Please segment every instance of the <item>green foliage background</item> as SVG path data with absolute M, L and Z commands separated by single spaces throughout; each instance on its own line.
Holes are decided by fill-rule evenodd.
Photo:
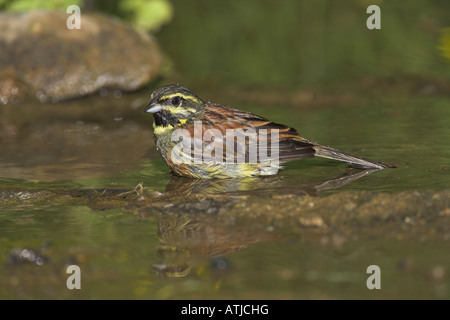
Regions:
M 76 5 L 80 6 L 83 1 L 81 0 L 0 0 L 0 9 L 10 11 L 24 11 L 40 9 L 55 9 L 66 8 L 71 5 Z
M 115 15 L 128 21 L 138 28 L 150 31 L 158 30 L 162 24 L 169 22 L 173 14 L 172 4 L 167 0 L 101 0 L 47 0 L 0 0 L 0 10 L 11 11 L 46 10 L 64 10 L 71 5 L 79 5 L 83 10 L 94 11 L 99 11 Z

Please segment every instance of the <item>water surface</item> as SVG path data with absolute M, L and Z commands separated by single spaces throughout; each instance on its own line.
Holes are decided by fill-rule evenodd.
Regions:
M 450 122 L 447 42 L 448 4 L 435 1 L 416 1 L 412 4 L 382 2 L 382 30 L 370 31 L 365 27 L 367 2 L 311 1 L 240 3 L 198 1 L 174 1 L 174 20 L 156 35 L 171 60 L 171 75 L 138 92 L 115 95 L 113 89 L 94 96 L 54 104 L 26 101 L 0 106 L 0 299 L 445 299 L 449 299 L 450 183 Z M 324 159 L 312 159 L 290 162 L 277 176 L 254 179 L 198 181 L 172 176 L 154 146 L 151 115 L 142 112 L 154 87 L 169 83 L 183 83 L 204 99 L 246 110 L 298 129 L 305 138 L 360 156 L 397 166 L 393 169 L 369 172 L 349 168 L 346 164 Z M 78 265 L 81 270 L 81 290 L 69 290 L 66 285 L 68 265 Z M 379 265 L 381 272 L 381 290 L 369 290 L 366 285 L 369 265 Z
M 374 172 L 341 184 L 342 177 L 361 173 L 333 160 L 309 159 L 290 163 L 275 177 L 234 181 L 199 182 L 172 176 L 154 148 L 150 117 L 142 111 L 148 92 L 125 96 L 120 100 L 96 97 L 47 106 L 24 104 L 2 107 L 3 130 L 8 130 L 2 139 L 1 168 L 2 207 L 0 211 L 1 271 L 1 296 L 8 299 L 23 298 L 101 298 L 198 299 L 399 298 L 448 298 L 448 290 L 444 276 L 448 265 L 446 251 L 449 239 L 448 225 L 449 149 L 444 147 L 450 132 L 443 118 L 450 119 L 444 96 L 434 95 L 389 93 L 378 101 L 364 95 L 360 91 L 349 93 L 350 103 L 331 95 L 312 108 L 306 103 L 295 104 L 296 92 L 275 92 L 270 93 L 282 99 L 287 95 L 294 100 L 290 105 L 274 102 L 263 104 L 258 100 L 235 94 L 226 103 L 243 108 L 297 128 L 307 138 L 353 153 L 395 165 L 399 168 Z M 71 264 L 80 265 L 82 272 L 82 290 L 76 291 L 66 289 L 66 267 Z M 383 275 L 382 290 L 368 291 L 366 268 L 373 264 L 379 265 Z M 14 256 L 21 249 L 33 250 L 42 257 L 43 266 Z M 100 114 L 87 111 L 84 104 L 95 105 L 103 110 Z M 143 201 L 133 190 L 140 182 L 144 187 Z M 215 93 L 206 90 L 204 94 L 213 99 Z

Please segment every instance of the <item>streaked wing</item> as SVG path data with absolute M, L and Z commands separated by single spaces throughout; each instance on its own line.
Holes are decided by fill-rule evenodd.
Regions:
M 272 122 L 267 119 L 257 115 L 226 106 L 214 104 L 209 104 L 201 120 L 202 128 L 203 146 L 216 147 L 223 150 L 223 160 L 226 161 L 227 153 L 230 157 L 230 148 L 226 148 L 227 142 L 227 129 L 234 129 L 237 136 L 243 133 L 242 139 L 234 138 L 233 145 L 233 160 L 245 158 L 245 162 L 254 161 L 256 155 L 258 162 L 265 157 L 273 157 L 272 151 L 278 141 L 278 160 L 282 162 L 297 159 L 309 158 L 314 157 L 315 152 L 314 145 L 307 140 L 302 138 L 294 128 Z M 210 138 L 205 141 L 205 132 L 210 129 L 214 129 L 216 133 L 220 132 L 224 139 L 223 140 L 214 138 L 212 143 Z M 191 137 L 194 137 L 194 127 L 190 128 Z

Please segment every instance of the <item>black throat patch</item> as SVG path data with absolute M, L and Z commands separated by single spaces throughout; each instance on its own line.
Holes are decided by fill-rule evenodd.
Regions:
M 180 123 L 181 122 L 168 111 L 163 109 L 163 110 L 153 114 L 154 115 L 155 123 L 156 126 L 161 126 L 166 127 L 170 125 L 173 126 Z

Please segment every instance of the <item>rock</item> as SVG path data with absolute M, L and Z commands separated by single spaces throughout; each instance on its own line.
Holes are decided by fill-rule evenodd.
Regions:
M 58 101 L 82 96 L 93 93 L 102 88 L 108 88 L 126 91 L 136 90 L 160 74 L 163 57 L 155 40 L 149 35 L 138 31 L 115 18 L 99 14 L 81 13 L 81 29 L 67 29 L 66 22 L 70 15 L 62 12 L 53 12 L 37 11 L 21 13 L 0 13 L 0 84 L 0 103 L 4 104 L 33 96 L 43 102 L 50 101 Z

